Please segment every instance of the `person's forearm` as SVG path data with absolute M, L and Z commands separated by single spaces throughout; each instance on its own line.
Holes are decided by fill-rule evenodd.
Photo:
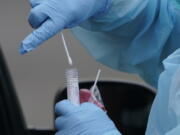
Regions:
M 166 14 L 166 3 L 162 3 L 161 7 L 159 0 L 137 0 L 136 3 L 130 4 L 129 0 L 128 1 L 130 5 L 125 1 L 113 0 L 112 3 L 107 14 L 101 17 L 97 18 L 91 18 L 86 22 L 82 24 L 83 28 L 77 28 L 73 29 L 73 32 L 78 39 L 82 41 L 83 44 L 94 57 L 95 59 L 108 66 L 115 69 L 126 72 L 139 74 L 143 79 L 152 85 L 156 87 L 159 73 L 161 72 L 159 60 L 159 54 L 162 51 L 157 52 L 158 48 L 162 49 L 165 44 L 165 40 L 169 37 L 169 33 L 171 32 L 171 26 L 167 25 L 165 28 L 166 23 L 169 21 L 170 17 L 162 21 L 159 15 L 162 11 L 162 15 Z M 150 70 L 150 66 L 146 66 L 149 64 L 152 65 L 151 69 L 157 70 L 155 71 Z M 164 27 L 159 25 L 161 23 Z M 160 31 L 165 31 L 163 33 Z
M 142 25 L 140 26 L 145 25 L 143 22 L 144 20 L 144 23 L 147 18 L 149 19 L 154 17 L 152 16 L 155 16 L 157 7 L 158 5 L 158 1 L 156 0 L 110 0 L 110 3 L 108 9 L 105 13 L 100 16 L 94 18 L 94 17 L 91 18 L 81 24 L 81 27 L 94 31 L 102 31 L 106 32 L 111 31 L 118 29 L 122 27 L 128 27 L 135 32 L 136 30 L 134 29 L 143 29 L 141 28 L 136 26 Z M 149 13 L 149 12 L 149 7 L 151 11 L 151 13 Z

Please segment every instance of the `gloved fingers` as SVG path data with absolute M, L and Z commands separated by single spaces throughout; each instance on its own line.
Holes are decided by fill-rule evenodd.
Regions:
M 60 131 L 58 132 L 56 132 L 55 135 L 60 135 Z
M 59 115 L 59 116 L 68 114 L 72 113 L 77 110 L 78 107 L 72 104 L 72 102 L 71 104 L 69 100 L 65 100 L 58 102 L 55 106 L 55 113 L 56 111 L 57 115 Z
M 38 28 L 41 24 L 42 26 L 42 22 L 43 24 L 48 18 L 47 14 L 44 13 L 44 6 L 36 6 L 38 7 L 33 7 L 35 8 L 31 9 L 30 14 L 28 19 L 29 23 L 30 24 L 32 28 Z
M 41 4 L 44 0 L 29 0 L 29 2 L 32 8 L 33 8 Z
M 61 123 L 61 119 L 63 119 L 61 117 L 57 117 L 55 120 L 55 129 L 58 130 L 62 129 L 63 125 L 63 123 Z
M 87 110 L 94 110 L 95 111 L 97 110 L 100 111 L 98 110 L 102 111 L 99 107 L 94 104 L 89 102 L 84 102 L 86 103 L 82 103 L 80 107 L 82 108 L 80 109 Z
M 70 125 L 69 120 L 64 117 L 57 117 L 55 121 L 55 129 L 60 130 L 64 129 L 64 127 L 65 129 L 67 125 Z M 71 120 L 70 122 L 72 122 Z
M 64 135 L 62 131 L 59 131 L 54 134 L 56 135 Z
M 25 38 L 22 42 L 20 46 L 20 53 L 23 54 L 24 54 L 35 49 L 41 44 L 45 41 L 52 37 L 53 35 L 57 34 L 60 30 L 64 28 L 64 22 L 60 22 L 58 27 L 51 19 L 49 19 L 45 21 L 39 28 L 35 30 Z

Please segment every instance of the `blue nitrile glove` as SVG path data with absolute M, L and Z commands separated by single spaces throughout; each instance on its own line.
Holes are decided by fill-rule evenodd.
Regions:
M 109 0 L 30 0 L 31 5 L 32 9 L 29 16 L 29 22 L 32 27 L 36 29 L 22 41 L 20 51 L 21 55 L 35 49 L 39 45 L 53 36 L 63 29 L 75 26 L 79 24 L 85 20 L 93 16 L 97 17 L 104 13 L 106 10 L 109 4 Z
M 99 108 L 95 105 L 91 103 L 84 103 L 79 106 L 76 106 L 72 104 L 67 100 L 63 100 L 63 101 L 57 103 L 55 107 L 55 110 L 58 116 L 55 122 L 57 133 L 54 135 L 120 135 L 114 124 L 108 117 L 104 111 Z

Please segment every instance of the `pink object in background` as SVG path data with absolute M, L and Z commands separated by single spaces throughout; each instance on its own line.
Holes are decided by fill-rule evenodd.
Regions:
M 92 92 L 87 89 L 81 89 L 80 92 L 80 103 L 89 102 L 90 102 L 96 105 L 105 111 L 106 110 L 103 104 L 101 104 L 98 100 L 94 99 L 92 94 L 94 93 L 90 93 Z

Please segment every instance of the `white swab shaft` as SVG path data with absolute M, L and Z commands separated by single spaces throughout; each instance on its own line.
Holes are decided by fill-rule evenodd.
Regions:
M 63 43 L 64 48 L 67 56 L 69 65 L 72 66 L 73 64 L 72 60 L 69 53 L 65 39 L 63 33 L 61 31 L 61 36 Z
M 91 89 L 91 92 L 94 93 L 95 88 L 97 84 L 97 82 L 99 78 L 101 71 L 99 68 L 98 70 L 95 81 Z

